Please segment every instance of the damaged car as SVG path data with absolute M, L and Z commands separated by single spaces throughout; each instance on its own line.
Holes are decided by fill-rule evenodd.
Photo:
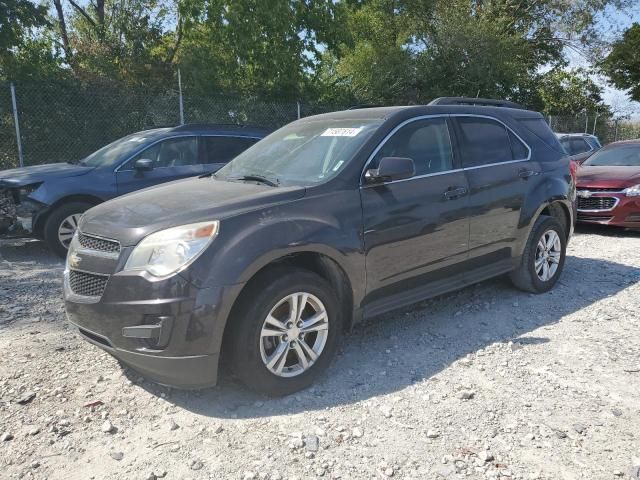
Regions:
M 77 162 L 47 164 L 0 171 L 0 238 L 16 238 L 33 237 L 45 241 L 50 249 L 61 257 L 65 256 L 81 215 L 88 209 L 114 197 L 170 181 L 215 172 L 229 161 L 265 136 L 267 131 L 263 129 L 238 125 L 182 125 L 177 127 L 149 129 L 126 136 L 109 144 Z

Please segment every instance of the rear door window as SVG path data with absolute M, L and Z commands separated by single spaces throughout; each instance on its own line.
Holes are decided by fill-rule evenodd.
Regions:
M 491 119 L 478 117 L 456 117 L 460 135 L 460 148 L 463 167 L 469 168 L 521 159 L 514 157 L 523 155 L 527 148 L 513 135 L 514 146 L 513 150 L 510 134 L 506 127 L 497 121 Z
M 591 148 L 584 139 L 580 138 L 571 138 L 570 143 L 571 155 L 575 155 L 586 152 L 591 150 Z
M 202 137 L 205 147 L 205 163 L 210 164 L 214 164 L 227 163 L 245 150 L 259 141 L 258 139 L 245 137 L 217 136 L 206 136 Z

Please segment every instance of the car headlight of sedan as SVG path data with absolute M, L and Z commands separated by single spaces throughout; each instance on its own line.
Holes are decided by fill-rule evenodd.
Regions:
M 640 184 L 639 184 L 627 188 L 623 190 L 623 193 L 627 196 L 631 197 L 640 196 Z
M 166 277 L 176 273 L 194 261 L 211 243 L 219 232 L 219 221 L 208 221 L 175 227 L 153 233 L 142 240 L 134 249 L 127 261 L 124 270 L 144 270 L 156 277 Z
M 38 183 L 37 183 L 20 187 L 19 190 L 19 194 L 20 198 L 23 198 L 29 195 L 39 188 L 42 183 L 42 182 Z

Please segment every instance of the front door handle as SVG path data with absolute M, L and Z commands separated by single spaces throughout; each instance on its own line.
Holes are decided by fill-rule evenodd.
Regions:
M 445 199 L 450 200 L 455 199 L 463 196 L 467 194 L 468 191 L 466 187 L 449 187 L 444 193 Z
M 520 178 L 526 179 L 532 176 L 534 176 L 538 174 L 536 171 L 527 169 L 523 169 L 519 170 L 518 174 Z

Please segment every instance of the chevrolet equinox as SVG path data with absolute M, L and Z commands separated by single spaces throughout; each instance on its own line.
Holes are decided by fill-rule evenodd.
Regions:
M 425 106 L 368 108 L 331 113 L 298 120 L 272 133 L 213 174 L 178 181 L 123 196 L 90 209 L 81 218 L 68 252 L 64 278 L 66 312 L 83 337 L 158 383 L 187 388 L 215 385 L 221 357 L 245 384 L 269 395 L 284 395 L 308 386 L 330 363 L 341 335 L 358 321 L 502 274 L 508 274 L 517 288 L 540 294 L 552 288 L 562 272 L 567 241 L 573 229 L 575 190 L 566 153 L 540 115 L 509 102 L 446 97 Z

